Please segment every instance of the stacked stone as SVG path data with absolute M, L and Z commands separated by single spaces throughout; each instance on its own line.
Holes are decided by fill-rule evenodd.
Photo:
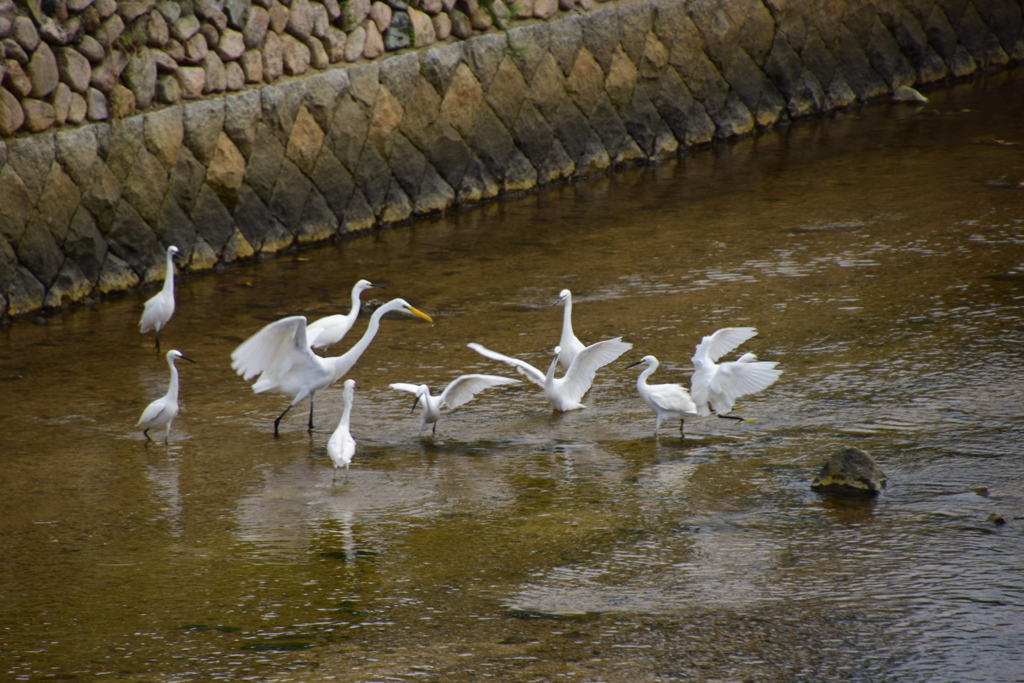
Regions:
M 113 121 L 59 128 L 0 141 L 0 319 L 133 288 L 162 278 L 166 244 L 180 247 L 179 265 L 193 272 L 572 178 L 601 172 L 609 167 L 672 157 L 680 150 L 888 94 L 900 86 L 927 83 L 1024 58 L 1024 18 L 1016 0 L 941 0 L 937 3 L 855 0 L 771 9 L 757 0 L 639 0 L 433 46 L 236 92 L 190 100 Z M 184 70 L 204 66 L 181 66 L 153 80 L 175 78 Z M 113 73 L 94 66 L 85 100 L 99 73 Z
M 388 51 L 427 46 L 451 36 L 463 39 L 495 27 L 506 27 L 512 19 L 546 18 L 575 6 L 592 7 L 594 0 L 527 0 L 514 4 L 514 13 L 500 0 L 484 3 L 474 0 L 289 0 L 52 0 L 44 14 L 40 0 L 16 6 L 13 0 L 0 0 L 0 137 L 8 137 L 18 131 L 39 132 L 52 126 L 120 118 L 155 104 L 171 104 L 213 93 L 242 90 L 248 84 L 271 83 L 284 76 L 299 76 L 311 69 L 324 69 L 335 63 L 377 58 Z

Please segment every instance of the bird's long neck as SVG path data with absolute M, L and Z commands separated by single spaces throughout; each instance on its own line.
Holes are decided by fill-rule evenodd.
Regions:
M 354 288 L 351 293 L 351 307 L 350 311 L 346 316 L 347 321 L 348 319 L 350 325 L 353 324 L 359 313 L 361 306 L 361 302 L 360 298 L 363 290 L 358 288 Z
M 658 369 L 658 364 L 654 363 L 647 366 L 647 368 L 642 371 L 639 376 L 637 382 L 638 387 L 641 385 L 646 385 L 648 378 Z
M 571 297 L 566 297 L 564 302 L 563 325 L 562 333 L 563 337 L 569 337 L 574 336 L 572 325 L 572 302 Z
M 438 412 L 440 409 L 441 396 L 436 397 L 431 394 L 429 389 L 425 385 L 418 395 L 423 406 L 423 411 L 434 412 Z
M 176 402 L 177 400 L 179 385 L 179 376 L 173 359 L 168 359 L 168 364 L 170 368 L 170 382 L 167 395 L 171 400 Z
M 346 389 L 344 393 L 344 403 L 342 415 L 338 425 L 347 429 L 349 428 L 352 405 L 354 396 L 354 392 L 348 389 Z
M 555 370 L 557 366 L 558 360 L 558 355 L 556 354 L 551 363 L 546 374 L 545 381 L 545 385 L 550 385 L 554 379 Z
M 339 377 L 350 369 L 366 350 L 378 331 L 380 324 L 380 320 L 387 311 L 383 307 L 376 310 L 371 317 L 366 330 L 358 342 L 345 353 L 340 356 L 325 359 L 332 363 L 334 367 L 336 378 Z
M 174 286 L 174 271 L 173 254 L 168 250 L 166 258 L 166 272 L 163 287 L 163 292 L 172 291 Z

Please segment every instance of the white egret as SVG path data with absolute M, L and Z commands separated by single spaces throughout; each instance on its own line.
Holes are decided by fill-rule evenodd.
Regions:
M 327 348 L 341 340 L 353 326 L 359 314 L 361 306 L 360 297 L 363 291 L 372 288 L 386 288 L 382 285 L 374 284 L 362 278 L 353 287 L 351 293 L 351 311 L 345 315 L 338 314 L 323 317 L 308 325 L 306 330 L 307 340 L 313 349 L 322 348 L 324 358 L 327 354 Z
M 152 330 L 156 331 L 155 346 L 159 352 L 160 346 L 160 332 L 173 315 L 175 309 L 174 286 L 174 269 L 173 256 L 179 252 L 176 246 L 170 245 L 166 251 L 166 269 L 164 282 L 162 290 L 145 302 L 144 310 L 139 323 L 140 333 L 145 334 Z
M 665 419 L 679 420 L 680 435 L 683 436 L 685 414 L 697 415 L 697 406 L 685 388 L 678 384 L 664 384 L 648 385 L 647 380 L 659 367 L 659 360 L 654 355 L 648 355 L 626 367 L 627 369 L 642 364 L 648 365 L 638 377 L 636 384 L 638 392 L 644 401 L 656 415 L 656 422 L 654 435 L 657 440 L 661 423 Z
M 352 368 L 369 345 L 378 331 L 381 319 L 387 312 L 400 311 L 433 322 L 430 317 L 399 298 L 391 301 L 377 309 L 371 317 L 364 335 L 354 346 L 341 356 L 321 358 L 312 351 L 306 335 L 306 319 L 302 316 L 291 316 L 269 324 L 240 345 L 232 353 L 232 368 L 247 381 L 259 375 L 252 388 L 255 393 L 270 391 L 293 397 L 291 404 L 274 420 L 274 434 L 278 435 L 279 423 L 292 407 L 309 395 L 310 401 L 309 430 L 313 430 L 313 405 L 315 392 L 328 386 L 341 378 Z
M 327 450 L 334 466 L 334 475 L 332 479 L 332 483 L 336 481 L 337 472 L 340 467 L 345 467 L 345 482 L 347 482 L 349 467 L 356 448 L 356 443 L 349 430 L 351 412 L 354 396 L 355 380 L 347 379 L 343 385 L 343 410 L 338 426 L 328 441 Z
M 151 402 L 143 412 L 136 426 L 143 426 L 143 432 L 148 441 L 152 441 L 148 434 L 149 429 L 165 427 L 165 444 L 169 442 L 169 433 L 173 419 L 175 418 L 179 411 L 178 401 L 179 377 L 175 364 L 177 358 L 195 363 L 194 361 L 186 357 L 178 350 L 169 350 L 165 356 L 170 369 L 170 382 L 168 390 L 164 396 Z
M 544 389 L 546 396 L 554 409 L 558 411 L 566 411 L 586 408 L 579 400 L 590 389 L 597 369 L 612 362 L 632 347 L 631 343 L 622 342 L 620 337 L 591 344 L 577 355 L 562 378 L 555 378 L 554 374 L 561 348 L 555 347 L 554 356 L 546 374 L 524 361 L 506 356 L 488 349 L 477 343 L 467 344 L 470 348 L 487 357 L 511 365 L 531 381 Z
M 585 346 L 574 334 L 572 326 L 572 296 L 570 290 L 564 288 L 560 293 L 556 305 L 560 302 L 564 303 L 563 324 L 559 346 L 561 350 L 558 356 L 558 362 L 564 370 L 568 370 L 573 360 L 580 352 L 584 350 Z
M 721 329 L 709 336 L 705 336 L 697 347 L 692 360 L 695 370 L 691 380 L 691 393 L 699 414 L 705 416 L 714 411 L 720 416 L 741 419 L 728 415 L 739 397 L 760 392 L 775 382 L 781 374 L 781 370 L 776 369 L 777 361 L 759 361 L 753 353 L 746 353 L 736 361 L 717 363 L 719 358 L 757 334 L 756 329 L 751 327 L 731 327 Z
M 520 383 L 519 380 L 499 376 L 480 374 L 470 374 L 461 376 L 450 382 L 440 395 L 432 396 L 426 384 L 393 383 L 389 385 L 393 389 L 416 394 L 416 400 L 413 405 L 413 411 L 417 404 L 422 404 L 420 419 L 420 435 L 427 423 L 433 424 L 432 434 L 436 435 L 436 428 L 443 406 L 453 410 L 473 399 L 476 394 L 490 387 Z

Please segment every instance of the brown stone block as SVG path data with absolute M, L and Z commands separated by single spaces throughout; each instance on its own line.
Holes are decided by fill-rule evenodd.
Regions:
M 269 9 L 269 27 L 271 31 L 277 34 L 284 34 L 289 21 L 289 9 L 277 0 L 273 0 Z
M 204 93 L 212 93 L 223 92 L 226 88 L 226 71 L 223 63 L 216 52 L 209 52 L 201 65 L 205 72 Z
M 507 129 L 510 130 L 519 114 L 524 101 L 527 95 L 528 85 L 510 57 L 506 55 L 498 66 L 495 76 L 491 81 L 491 87 L 486 90 L 486 98 L 491 107 L 504 123 Z
M 277 33 L 268 33 L 264 45 L 262 53 L 263 59 L 263 78 L 265 82 L 270 83 L 274 81 L 284 73 L 283 60 L 283 46 L 280 38 Z
M 55 162 L 51 166 L 49 175 L 40 197 L 39 206 L 46 207 L 43 216 L 57 244 L 63 244 L 73 217 L 78 209 L 81 199 L 81 193 L 72 179 L 63 169 L 60 164 Z
M 161 48 L 165 46 L 170 39 L 170 28 L 162 14 L 158 11 L 154 10 L 149 13 L 145 24 L 146 44 L 152 47 Z
M 461 133 L 465 135 L 471 131 L 477 112 L 484 100 L 483 89 L 467 65 L 459 64 L 455 71 L 452 81 L 443 99 L 441 106 L 442 115 Z
M 58 49 L 57 58 L 57 63 L 60 80 L 68 85 L 74 92 L 85 93 L 89 86 L 91 79 L 91 66 L 88 59 L 74 48 L 67 47 Z
M 71 105 L 73 92 L 67 84 L 63 83 L 59 83 L 50 99 L 50 103 L 54 106 L 57 125 L 63 125 L 67 120 Z
M 367 59 L 375 59 L 384 53 L 384 47 L 383 38 L 376 24 L 372 21 L 368 20 L 364 27 L 366 31 L 366 36 L 362 54 Z
M 293 36 L 286 34 L 281 37 L 282 47 L 282 64 L 284 73 L 291 76 L 297 76 L 306 73 L 310 65 L 311 55 L 309 48 L 303 43 Z
M 243 30 L 243 38 L 246 48 L 251 49 L 258 48 L 263 42 L 270 25 L 270 14 L 264 8 L 254 5 L 250 10 L 249 15 Z
M 257 50 L 247 50 L 242 56 L 239 62 L 243 72 L 246 83 L 260 83 L 263 79 L 263 56 L 261 52 Z
M 26 97 L 30 95 L 32 90 L 32 84 L 31 80 L 19 63 L 11 58 L 3 61 L 3 68 L 5 72 L 5 76 L 3 82 L 3 86 L 14 95 L 20 98 Z
M 127 117 L 135 111 L 136 107 L 136 100 L 133 92 L 122 84 L 117 83 L 108 95 L 108 103 L 110 115 L 115 119 L 122 119 Z
M 240 190 L 245 176 L 246 161 L 230 138 L 226 134 L 221 133 L 206 173 L 205 181 L 214 191 L 226 207 L 233 209 L 238 203 Z
M 67 115 L 67 123 L 78 124 L 83 123 L 86 119 L 88 111 L 88 106 L 86 100 L 80 93 L 72 93 Z
M 184 99 L 198 99 L 202 94 L 205 86 L 206 74 L 205 70 L 201 67 L 193 67 L 181 67 L 174 75 L 181 89 L 181 97 Z

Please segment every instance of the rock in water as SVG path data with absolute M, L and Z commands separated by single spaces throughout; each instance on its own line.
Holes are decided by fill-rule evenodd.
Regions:
M 877 495 L 886 487 L 887 477 L 878 467 L 869 454 L 857 448 L 843 448 L 832 455 L 824 464 L 810 486 L 813 490 L 825 493 L 848 493 Z
M 896 88 L 891 96 L 894 102 L 900 103 L 923 104 L 928 102 L 928 98 L 923 95 L 915 89 L 908 86 L 903 85 Z

